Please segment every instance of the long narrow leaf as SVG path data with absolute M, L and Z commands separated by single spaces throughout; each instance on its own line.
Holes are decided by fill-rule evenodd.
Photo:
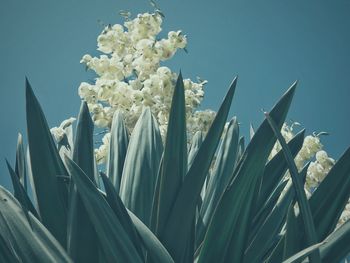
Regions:
M 31 166 L 32 174 L 41 218 L 43 223 L 64 247 L 66 244 L 67 207 L 68 189 L 65 181 L 58 177 L 67 176 L 67 172 L 58 153 L 43 112 L 33 92 L 28 80 L 26 80 L 26 102 L 27 124 L 27 129 Z
M 327 237 L 324 244 L 320 247 L 320 251 L 323 262 L 332 263 L 337 263 L 339 262 L 347 256 L 350 252 L 350 221 L 348 221 L 342 225 Z
M 283 151 L 279 151 L 267 164 L 264 172 L 263 179 L 261 187 L 259 194 L 259 198 L 256 206 L 259 208 L 263 205 L 276 187 L 281 180 L 287 169 L 287 163 L 283 155 Z M 292 138 L 288 145 L 289 148 L 293 157 L 294 158 L 300 150 L 302 146 L 304 139 L 305 130 L 302 130 Z
M 246 249 L 245 255 L 244 262 L 250 263 L 255 262 L 262 262 L 263 257 L 271 247 L 283 224 L 284 224 L 287 213 L 291 203 L 295 196 L 295 191 L 291 186 L 283 197 L 281 201 L 279 202 L 260 228 L 247 250 Z M 301 172 L 301 176 L 305 177 L 307 172 L 308 165 L 303 168 Z
M 224 193 L 209 225 L 199 257 L 199 262 L 211 262 L 222 261 L 241 262 L 246 244 L 250 225 L 251 214 L 253 207 L 252 201 L 255 194 L 256 185 L 263 173 L 266 162 L 275 142 L 274 134 L 266 119 L 256 132 L 234 171 L 234 178 Z M 284 121 L 291 103 L 295 90 L 295 83 L 291 88 L 287 91 L 273 109 L 270 113 L 281 128 Z
M 107 163 L 107 174 L 115 188 L 118 193 L 119 193 L 120 186 L 122 175 L 129 139 L 128 133 L 124 123 L 123 117 L 121 112 L 117 110 L 114 114 L 112 122 L 111 130 L 110 145 Z
M 134 128 L 129 144 L 125 161 L 119 194 L 125 206 L 137 215 L 146 225 L 150 225 L 152 207 L 159 165 L 162 154 L 163 148 L 161 137 L 158 125 L 149 108 L 145 108 Z
M 154 262 L 169 263 L 173 263 L 174 261 L 168 252 L 162 244 L 152 232 L 148 229 L 146 225 L 144 225 L 140 219 L 130 211 L 128 211 L 130 217 L 142 240 L 145 247 L 149 252 L 151 257 L 154 261 Z
M 19 201 L 22 206 L 27 218 L 29 219 L 28 212 L 29 211 L 37 218 L 40 220 L 39 216 L 24 188 L 24 187 L 20 181 L 18 176 L 7 161 L 6 162 L 7 166 L 10 174 L 13 186 L 15 198 Z
M 324 239 L 329 234 L 334 230 L 341 214 L 345 207 L 350 197 L 350 146 L 332 168 L 325 178 L 314 192 L 309 201 L 311 210 L 314 218 L 315 226 L 317 230 L 317 234 L 320 240 Z
M 204 139 L 204 135 L 202 131 L 197 131 L 194 135 L 191 142 L 190 149 L 188 155 L 188 167 L 191 167 L 192 164 Z
M 0 227 L 1 243 L 5 243 L 5 247 L 1 245 L 0 254 L 2 254 L 10 249 L 15 257 L 20 260 L 14 262 L 22 262 L 29 263 L 34 262 L 38 263 L 55 262 L 72 262 L 60 244 L 42 224 L 30 213 L 29 213 L 31 225 L 29 224 L 21 206 L 15 198 L 6 190 L 0 186 Z
M 220 147 L 217 156 L 216 160 L 214 165 L 213 172 L 210 178 L 207 189 L 200 212 L 203 223 L 198 226 L 201 226 L 197 228 L 196 236 L 196 240 L 197 244 L 201 243 L 203 239 L 209 222 L 212 216 L 217 205 L 218 201 L 226 188 L 231 177 L 236 163 L 237 154 L 239 139 L 239 128 L 238 123 L 236 118 L 234 117 L 229 123 L 227 130 L 224 136 Z
M 298 221 L 295 215 L 294 208 L 294 204 L 292 204 L 289 209 L 287 217 L 286 226 L 286 231 L 284 240 L 283 259 L 286 259 L 292 256 L 301 250 L 302 246 L 301 245 L 300 238 L 301 234 L 300 231 L 302 231 L 302 227 L 300 226 Z
M 187 244 L 184 240 L 187 241 L 191 235 L 191 230 L 196 211 L 196 207 L 200 194 L 203 185 L 213 157 L 220 139 L 229 111 L 236 86 L 237 78 L 235 78 L 231 85 L 229 90 L 200 148 L 186 176 L 173 207 L 168 217 L 168 220 L 160 237 L 161 240 L 172 256 L 175 262 L 181 262 L 186 252 Z M 168 187 L 172 187 L 170 184 Z
M 135 227 L 131 220 L 129 215 L 124 205 L 121 200 L 112 183 L 108 177 L 103 173 L 101 173 L 101 175 L 104 186 L 106 193 L 106 199 L 108 203 L 118 218 L 123 228 L 126 232 L 133 243 L 138 252 L 140 257 L 143 258 L 143 253 L 141 245 L 141 241 L 138 235 L 137 234 Z
M 73 161 L 66 157 L 67 168 L 73 180 L 76 185 L 81 198 L 88 213 L 90 219 L 93 224 L 97 234 L 98 239 L 101 245 L 101 249 L 106 257 L 107 262 L 142 262 L 142 261 L 135 247 L 116 216 L 110 206 L 91 180 L 88 177 Z
M 159 175 L 159 193 L 158 203 L 154 204 L 156 209 L 154 214 L 157 218 L 156 233 L 163 233 L 163 228 L 168 219 L 169 214 L 173 206 L 186 173 L 187 173 L 187 147 L 186 124 L 186 114 L 185 103 L 184 86 L 182 76 L 180 71 L 175 87 L 170 111 L 164 150 L 162 169 Z
M 78 263 L 91 262 L 98 262 L 98 244 L 95 230 L 75 185 L 71 180 L 70 189 L 70 193 L 68 215 L 67 238 L 67 251 L 74 261 Z M 77 128 L 74 142 L 73 159 L 90 179 L 91 181 L 95 182 L 94 173 L 95 175 L 94 166 L 93 132 L 93 127 L 94 127 L 86 102 L 82 102 L 77 122 Z
M 25 191 L 27 191 L 27 184 L 26 167 L 25 154 L 23 142 L 23 138 L 21 134 L 19 132 L 18 137 L 16 152 L 16 156 L 15 173 L 19 176 L 21 184 L 23 185 Z
M 311 254 L 319 249 L 319 247 L 324 243 L 322 242 L 313 245 L 301 251 L 284 261 L 281 263 L 290 263 L 299 262 Z
M 307 240 L 307 245 L 312 246 L 310 245 L 316 244 L 318 239 L 317 237 L 313 219 L 309 204 L 304 190 L 304 186 L 301 181 L 295 162 L 294 164 L 294 159 L 287 144 L 280 131 L 277 127 L 274 121 L 270 116 L 269 113 L 265 113 L 265 115 L 279 142 L 280 143 L 286 160 L 288 164 L 289 172 L 290 172 L 293 184 L 296 194 L 298 204 L 300 208 L 301 216 L 303 220 L 305 233 Z M 319 252 L 315 250 L 310 256 L 311 262 L 321 262 Z

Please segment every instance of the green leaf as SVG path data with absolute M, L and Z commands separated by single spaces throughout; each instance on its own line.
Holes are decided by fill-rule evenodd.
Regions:
M 99 254 L 98 251 L 98 244 L 95 230 L 75 185 L 71 180 L 70 189 L 70 193 L 68 215 L 67 238 L 67 250 L 69 254 L 75 262 L 97 262 Z M 77 165 L 81 168 L 91 181 L 96 182 L 95 176 L 94 163 L 93 132 L 94 125 L 91 118 L 86 102 L 82 102 L 77 122 L 77 127 L 73 150 L 73 159 Z
M 29 183 L 31 191 L 33 203 L 35 207 L 37 212 L 40 214 L 39 209 L 39 207 L 36 192 L 35 188 L 33 175 L 32 173 L 30 157 L 29 147 L 27 146 L 26 152 L 27 168 L 27 176 Z
M 55 262 L 72 262 L 72 261 L 59 243 L 43 225 L 30 213 L 29 213 L 31 225 L 29 224 L 27 219 L 21 206 L 15 198 L 6 190 L 0 186 L 0 242 L 1 246 L 0 253 L 1 257 L 11 257 L 9 254 L 9 250 L 11 251 L 13 262 L 22 262 L 29 263 L 34 262 L 38 263 Z M 3 261 L 7 263 L 12 261 Z M 19 259 L 18 261 L 13 258 Z
M 28 220 L 29 220 L 28 211 L 30 211 L 34 216 L 40 220 L 40 218 L 30 199 L 27 194 L 22 184 L 19 179 L 18 175 L 15 172 L 10 165 L 6 159 L 6 162 L 11 178 L 14 191 L 14 195 L 15 197 L 20 203 Z
M 239 128 L 238 123 L 236 118 L 234 117 L 229 123 L 227 130 L 223 138 L 221 143 L 210 179 L 208 185 L 201 209 L 200 214 L 204 224 L 199 224 L 196 234 L 197 244 L 200 244 L 203 240 L 207 227 L 217 205 L 219 200 L 227 186 L 229 181 L 231 178 L 236 162 L 237 153 L 239 140 Z
M 327 235 L 333 231 L 344 208 L 350 196 L 350 149 L 349 147 L 336 163 L 315 191 L 309 200 L 310 206 L 313 216 L 318 237 L 320 240 L 324 239 Z
M 77 187 L 79 193 L 90 219 L 93 224 L 96 231 L 98 240 L 101 245 L 101 249 L 106 257 L 107 262 L 142 262 L 142 261 L 135 247 L 115 214 L 103 196 L 94 184 L 82 170 L 73 161 L 66 157 L 67 167 L 72 178 Z
M 155 232 L 158 234 L 163 232 L 163 228 L 167 221 L 170 212 L 173 206 L 187 171 L 187 147 L 186 124 L 186 114 L 185 103 L 184 86 L 182 76 L 180 71 L 175 87 L 170 111 L 164 150 L 162 169 L 159 174 L 159 197 L 155 198 L 158 202 L 154 204 L 155 208 L 153 216 L 157 217 Z
M 192 164 L 196 155 L 197 155 L 199 149 L 204 139 L 204 135 L 202 131 L 197 131 L 194 135 L 192 139 L 192 140 L 189 151 L 188 156 L 188 167 L 191 167 Z
M 287 227 L 286 231 L 290 233 L 289 240 L 286 240 L 286 234 L 285 232 L 279 236 L 278 240 L 275 247 L 273 248 L 271 252 L 267 257 L 268 258 L 266 262 L 272 263 L 277 262 L 281 262 L 285 259 L 284 254 L 290 254 L 290 256 L 301 249 L 303 246 L 303 241 L 300 234 L 304 231 L 302 227 L 302 221 L 297 218 L 297 222 L 287 223 Z M 306 179 L 306 175 L 301 174 L 302 176 L 302 182 L 305 186 Z M 294 214 L 294 203 L 290 209 L 293 209 Z M 288 249 L 286 251 L 284 247 L 288 245 Z M 307 167 L 309 163 L 304 166 Z M 293 227 L 297 226 L 297 228 Z M 293 242 L 293 244 L 290 243 Z
M 236 165 L 238 164 L 245 150 L 245 140 L 243 136 L 241 136 L 239 140 L 238 148 L 237 152 Z
M 321 242 L 308 247 L 301 251 L 284 261 L 281 263 L 290 263 L 299 262 L 311 254 L 319 249 L 319 247 L 324 243 L 322 242 Z
M 147 226 L 143 224 L 141 220 L 130 211 L 128 211 L 130 217 L 136 229 L 142 240 L 145 247 L 149 253 L 150 256 L 154 262 L 165 263 L 170 263 L 174 262 L 167 250 L 166 250 L 162 244 Z
M 0 235 L 0 245 L 1 249 L 0 254 L 0 262 L 15 263 L 21 262 L 20 258 L 18 256 L 15 252 L 11 244 L 7 244 L 5 239 Z
M 297 201 L 300 209 L 300 213 L 303 221 L 304 229 L 306 237 L 307 245 L 311 245 L 316 244 L 318 239 L 317 237 L 313 219 L 310 207 L 304 189 L 304 185 L 301 180 L 299 176 L 298 170 L 295 163 L 294 164 L 294 159 L 280 131 L 280 127 L 278 127 L 274 121 L 268 113 L 264 113 L 280 144 L 286 160 L 288 164 L 289 171 L 292 179 L 292 181 L 296 194 Z M 319 251 L 316 251 L 310 254 L 310 262 L 321 262 Z
M 278 186 L 271 195 L 271 196 L 261 208 L 257 214 L 253 217 L 252 225 L 249 236 L 249 240 L 251 240 L 256 234 L 256 233 L 274 208 L 281 194 L 288 182 L 289 181 L 285 181 L 278 185 Z
M 266 219 L 263 223 L 259 230 L 254 237 L 248 248 L 247 248 L 245 253 L 244 262 L 263 262 L 263 256 L 270 250 L 284 223 L 289 208 L 295 196 L 295 192 L 293 188 L 289 186 L 289 188 L 278 204 L 275 207 L 271 213 Z M 307 173 L 308 165 L 303 168 L 301 172 L 301 176 L 305 177 Z
M 284 259 L 286 259 L 292 256 L 302 249 L 300 238 L 301 234 L 300 231 L 302 231 L 302 227 L 300 226 L 294 211 L 294 204 L 292 204 L 289 209 L 287 217 L 286 226 L 286 230 L 284 239 L 283 258 Z
M 119 193 L 121 179 L 128 145 L 129 141 L 129 138 L 127 130 L 125 126 L 122 114 L 118 109 L 114 114 L 112 122 L 111 131 L 110 144 L 109 153 L 107 161 L 107 174 L 115 188 L 118 193 Z
M 267 164 L 263 175 L 263 179 L 261 187 L 259 194 L 259 198 L 256 206 L 259 208 L 265 203 L 284 175 L 287 169 L 287 163 L 283 155 L 283 151 L 279 151 Z M 292 138 L 288 145 L 290 149 L 292 156 L 295 157 L 300 150 L 302 146 L 304 139 L 305 130 L 302 130 Z
M 138 252 L 140 257 L 143 258 L 143 253 L 141 245 L 141 241 L 136 231 L 134 224 L 133 224 L 127 211 L 119 196 L 110 180 L 105 174 L 100 172 L 106 193 L 106 199 L 108 203 L 118 218 L 123 228 L 133 243 Z
M 175 262 L 181 262 L 185 255 L 188 243 L 187 242 L 191 235 L 191 230 L 196 210 L 197 203 L 200 197 L 201 190 L 203 185 L 213 157 L 220 139 L 228 115 L 235 89 L 237 78 L 235 78 L 218 112 L 187 174 L 174 204 L 164 228 L 164 232 L 160 234 L 160 239 L 172 256 Z M 171 188 L 172 184 L 166 187 Z
M 16 174 L 19 176 L 20 181 L 23 186 L 25 191 L 27 191 L 27 187 L 26 168 L 25 153 L 23 143 L 23 139 L 21 134 L 19 132 L 18 137 L 16 152 L 16 156 L 15 173 Z
M 154 234 L 152 232 L 141 220 L 130 211 L 125 208 L 121 200 L 112 185 L 109 179 L 102 173 L 101 174 L 104 184 L 106 191 L 106 197 L 109 204 L 113 210 L 120 220 L 123 227 L 127 232 L 129 237 L 131 237 L 135 245 L 142 241 L 142 243 L 148 252 L 150 256 L 154 262 L 161 262 L 168 263 L 174 262 L 170 255 Z
M 342 225 L 338 228 L 326 238 L 325 242 L 320 248 L 321 255 L 322 259 L 322 262 L 333 263 L 338 263 L 347 256 L 350 252 L 350 221 L 348 221 Z
M 250 225 L 251 214 L 253 207 L 253 199 L 255 195 L 254 189 L 257 189 L 256 185 L 263 174 L 264 168 L 268 157 L 275 143 L 275 137 L 273 132 L 266 119 L 256 132 L 235 169 L 233 179 L 224 193 L 216 209 L 207 231 L 199 257 L 199 262 L 218 262 L 228 260 L 232 262 L 242 262 L 244 250 L 245 249 Z M 291 88 L 287 91 L 273 109 L 271 114 L 276 122 L 281 127 L 284 121 L 291 103 L 295 90 L 295 83 Z
M 280 236 L 277 242 L 276 241 L 276 245 L 268 256 L 266 262 L 270 263 L 281 262 L 283 261 L 283 253 L 285 241 L 285 235 L 280 235 Z
M 126 156 L 119 194 L 124 203 L 124 205 L 134 213 L 148 226 L 150 225 L 152 206 L 158 171 L 163 149 L 161 137 L 158 125 L 149 108 L 145 108 L 135 126 L 131 137 Z
M 94 125 L 91 118 L 88 107 L 86 102 L 83 101 L 81 104 L 79 115 L 78 115 L 76 132 L 74 141 L 73 154 L 73 158 L 74 162 L 78 164 L 79 166 L 89 178 L 92 181 L 96 183 L 99 177 L 95 176 L 94 163 L 94 150 L 93 135 Z
M 43 223 L 62 245 L 66 246 L 67 206 L 68 191 L 66 182 L 58 176 L 67 176 L 66 170 L 58 153 L 43 112 L 33 92 L 28 80 L 26 80 L 26 102 L 27 124 L 27 131 L 32 174 L 41 218 Z

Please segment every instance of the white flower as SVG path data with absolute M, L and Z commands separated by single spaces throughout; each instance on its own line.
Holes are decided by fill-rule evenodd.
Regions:
M 80 62 L 81 63 L 83 63 L 87 65 L 92 59 L 91 55 L 87 54 L 83 56 Z
M 77 118 L 71 117 L 70 118 L 63 121 L 60 125 L 61 128 L 62 126 L 62 129 L 65 129 L 72 125 L 73 123 L 76 119 Z
M 66 130 L 70 125 L 71 127 L 72 123 L 77 119 L 72 117 L 70 118 L 65 120 L 61 123 L 59 127 L 54 127 L 50 129 L 51 134 L 53 135 L 57 143 L 60 143 L 66 136 Z
M 58 142 L 59 142 L 64 138 L 65 134 L 65 130 L 60 127 L 54 127 L 50 129 L 51 134 L 53 135 L 57 143 Z
M 95 86 L 85 82 L 82 82 L 79 87 L 78 92 L 80 97 L 88 103 L 95 103 L 97 100 L 97 94 Z
M 176 31 L 178 32 L 172 31 L 171 30 L 168 34 L 168 37 L 171 43 L 177 48 L 185 48 L 187 44 L 187 40 L 185 35 L 183 35 L 181 31 Z

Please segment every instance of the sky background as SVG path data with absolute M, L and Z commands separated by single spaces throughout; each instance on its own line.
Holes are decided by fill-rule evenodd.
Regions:
M 181 69 L 184 76 L 194 79 L 198 76 L 208 81 L 201 109 L 210 108 L 216 111 L 234 75 L 240 76 L 230 116 L 237 115 L 244 135 L 248 133 L 250 123 L 257 127 L 263 119 L 262 109 L 270 109 L 278 99 L 296 79 L 300 82 L 288 118 L 300 122 L 309 134 L 326 130 L 331 135 L 322 138 L 325 150 L 336 160 L 350 144 L 349 100 L 350 96 L 350 1 L 302 0 L 267 0 L 263 1 L 243 0 L 223 0 L 211 1 L 179 0 L 175 1 L 157 0 L 158 4 L 166 17 L 163 24 L 164 32 L 181 29 L 188 37 L 188 54 L 181 51 L 172 59 L 164 64 L 177 72 Z M 1 124 L 0 149 L 0 184 L 10 188 L 9 176 L 5 167 L 4 157 L 14 164 L 15 150 L 18 132 L 26 134 L 24 78 L 28 77 L 46 115 L 50 126 L 58 126 L 61 121 L 78 113 L 80 101 L 77 91 L 80 82 L 93 79 L 94 75 L 78 63 L 84 54 L 100 55 L 96 50 L 96 38 L 103 28 L 100 21 L 106 24 L 122 23 L 123 19 L 118 14 L 120 10 L 129 10 L 133 15 L 153 10 L 148 1 L 134 0 L 1 0 L 0 7 L 0 88 L 1 92 L 0 115 Z

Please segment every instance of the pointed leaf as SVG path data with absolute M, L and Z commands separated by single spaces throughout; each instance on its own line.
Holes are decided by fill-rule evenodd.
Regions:
M 289 209 L 286 224 L 286 231 L 284 240 L 283 259 L 286 259 L 292 256 L 301 250 L 300 233 L 301 235 L 302 228 L 299 224 L 295 215 L 294 208 L 294 204 L 292 204 Z
M 281 200 L 275 207 L 271 213 L 266 219 L 255 236 L 245 253 L 244 262 L 263 262 L 263 257 L 271 247 L 282 227 L 285 221 L 286 216 L 289 208 L 295 196 L 295 190 L 290 186 L 286 193 Z M 308 165 L 303 168 L 304 169 L 300 172 L 302 177 L 305 177 L 307 173 Z
M 341 260 L 345 258 L 350 252 L 350 221 L 348 221 L 342 225 L 332 233 L 326 238 L 325 242 L 320 248 L 321 255 L 323 262 L 332 263 L 336 263 L 341 262 Z
M 310 207 L 304 189 L 304 185 L 301 180 L 293 157 L 284 138 L 281 133 L 279 128 L 269 114 L 265 112 L 265 115 L 281 146 L 286 160 L 288 164 L 288 168 L 291 175 L 293 185 L 296 193 L 296 197 L 300 210 L 301 217 L 303 221 L 304 229 L 307 242 L 307 245 L 312 246 L 310 245 L 316 244 L 318 240 Z M 311 253 L 310 258 L 310 262 L 321 262 L 320 256 L 318 251 Z
M 184 178 L 187 171 L 187 147 L 186 124 L 186 113 L 185 104 L 184 85 L 181 73 L 180 71 L 175 87 L 170 111 L 164 150 L 162 169 L 159 175 L 159 197 L 154 200 L 158 200 L 158 203 L 154 204 L 155 212 L 153 216 L 157 217 L 156 233 L 162 233 L 164 225 L 167 221 L 170 212 L 173 206 Z
M 258 208 L 262 206 L 266 201 L 281 180 L 285 173 L 287 169 L 287 163 L 283 155 L 283 151 L 279 151 L 266 165 L 263 177 L 262 185 L 259 194 L 259 199 L 257 205 Z M 304 139 L 305 130 L 302 130 L 292 138 L 288 145 L 291 151 L 293 157 L 295 157 L 300 150 L 302 146 Z
M 200 213 L 204 224 L 199 225 L 196 232 L 197 244 L 201 243 L 204 237 L 207 227 L 217 205 L 219 200 L 227 186 L 232 176 L 236 161 L 239 139 L 239 128 L 238 123 L 236 118 L 234 117 L 229 123 L 227 130 L 224 136 L 219 149 L 214 166 L 212 174 L 210 178 L 207 190 L 202 204 Z
M 2 241 L 1 243 L 6 243 L 6 247 L 11 250 L 16 257 L 20 259 L 20 262 L 24 262 L 29 263 L 34 262 L 38 263 L 55 262 L 72 262 L 60 244 L 42 224 L 30 213 L 29 213 L 31 225 L 29 224 L 21 206 L 15 198 L 10 193 L 0 186 L 0 233 Z M 2 254 L 5 248 L 2 244 L 0 254 Z
M 158 171 L 163 149 L 161 137 L 158 125 L 149 108 L 145 108 L 136 124 L 130 139 L 124 166 L 120 189 L 120 196 L 125 206 L 138 216 L 146 225 L 150 225 L 152 206 Z
M 76 133 L 74 142 L 73 159 L 90 179 L 93 183 L 95 181 L 99 178 L 95 178 L 94 171 L 94 152 L 93 135 L 94 125 L 91 118 L 88 107 L 86 102 L 81 103 L 80 111 L 78 116 Z
M 138 252 L 140 257 L 143 258 L 143 252 L 141 246 L 141 241 L 138 235 L 137 234 L 134 224 L 133 224 L 127 211 L 119 196 L 110 180 L 105 174 L 101 172 L 101 175 L 102 179 L 106 192 L 106 199 L 108 203 L 118 218 L 119 221 L 133 243 Z
M 197 155 L 199 149 L 204 139 L 204 135 L 202 131 L 197 131 L 194 135 L 192 139 L 192 140 L 190 148 L 188 155 L 188 167 L 191 167 L 192 164 L 196 155 Z
M 253 218 L 251 231 L 250 232 L 250 236 L 249 241 L 252 237 L 256 235 L 256 233 L 266 219 L 274 208 L 277 203 L 278 199 L 279 199 L 282 192 L 286 186 L 288 182 L 289 181 L 284 181 L 277 187 L 271 196 L 259 211 Z
M 237 165 L 241 158 L 245 150 L 245 140 L 243 136 L 241 136 L 239 140 L 239 143 L 237 152 L 236 165 Z
M 107 163 L 107 174 L 115 188 L 118 193 L 119 193 L 120 186 L 122 175 L 129 139 L 128 133 L 124 123 L 123 117 L 121 112 L 118 109 L 114 114 L 112 122 L 109 152 Z
M 16 157 L 15 174 L 17 174 L 19 176 L 21 184 L 23 185 L 25 191 L 27 191 L 27 185 L 26 172 L 26 168 L 25 153 L 24 148 L 22 135 L 19 132 L 18 137 L 16 152 Z
M 70 193 L 68 215 L 67 238 L 67 250 L 69 254 L 75 262 L 98 262 L 98 244 L 95 230 L 82 201 L 73 182 L 70 183 Z M 94 127 L 86 102 L 82 102 L 77 122 L 76 136 L 74 142 L 73 159 L 76 163 L 81 168 L 91 181 L 95 182 L 94 173 L 95 175 L 94 166 L 93 132 Z
M 67 209 L 67 198 L 68 192 L 66 182 L 57 176 L 67 176 L 67 172 L 59 155 L 57 149 L 50 132 L 49 128 L 42 110 L 32 90 L 28 80 L 26 80 L 26 102 L 27 124 L 28 142 L 29 146 L 32 174 L 41 218 L 43 223 L 64 247 L 66 243 Z
M 146 225 L 143 224 L 141 220 L 130 211 L 128 211 L 130 217 L 143 242 L 144 245 L 150 254 L 150 256 L 154 261 L 155 262 L 170 263 L 174 262 L 167 250 L 166 250 L 162 244 L 152 232 L 148 229 Z
M 110 262 L 142 262 L 135 247 L 118 219 L 105 199 L 93 183 L 88 177 L 73 161 L 66 157 L 67 167 L 72 178 L 77 187 L 79 193 L 90 219 L 93 224 L 96 231 L 99 242 L 100 242 L 103 253 L 109 257 L 105 258 Z
M 212 262 L 228 260 L 232 262 L 242 262 L 242 258 L 246 244 L 250 225 L 251 212 L 253 208 L 252 202 L 255 194 L 254 191 L 259 180 L 263 173 L 266 162 L 275 142 L 275 136 L 266 119 L 256 132 L 234 171 L 234 178 L 223 195 L 216 209 L 212 220 L 209 225 L 199 257 L 199 262 Z M 290 106 L 295 90 L 295 83 L 291 88 L 287 91 L 273 109 L 270 113 L 281 128 Z
M 195 215 L 197 203 L 208 171 L 213 157 L 220 139 L 228 115 L 235 89 L 237 78 L 235 78 L 217 114 L 188 172 L 172 209 L 168 217 L 168 220 L 164 228 L 164 232 L 160 236 L 162 242 L 168 250 L 176 262 L 181 262 L 186 252 L 187 243 L 183 241 L 189 239 L 191 235 L 191 229 Z M 171 185 L 166 187 L 172 187 Z
M 284 261 L 281 263 L 290 263 L 299 262 L 303 260 L 305 258 L 311 254 L 315 251 L 319 249 L 319 247 L 324 243 L 322 242 L 313 245 L 301 251 Z
M 34 216 L 40 220 L 39 216 L 24 188 L 24 187 L 20 181 L 18 176 L 7 161 L 6 162 L 7 166 L 10 174 L 13 186 L 15 198 L 19 201 L 28 219 L 28 211 L 30 211 Z
M 350 149 L 349 147 L 336 163 L 312 195 L 309 201 L 317 231 L 317 234 L 320 240 L 324 239 L 327 235 L 333 231 L 346 204 L 349 199 L 350 195 Z

